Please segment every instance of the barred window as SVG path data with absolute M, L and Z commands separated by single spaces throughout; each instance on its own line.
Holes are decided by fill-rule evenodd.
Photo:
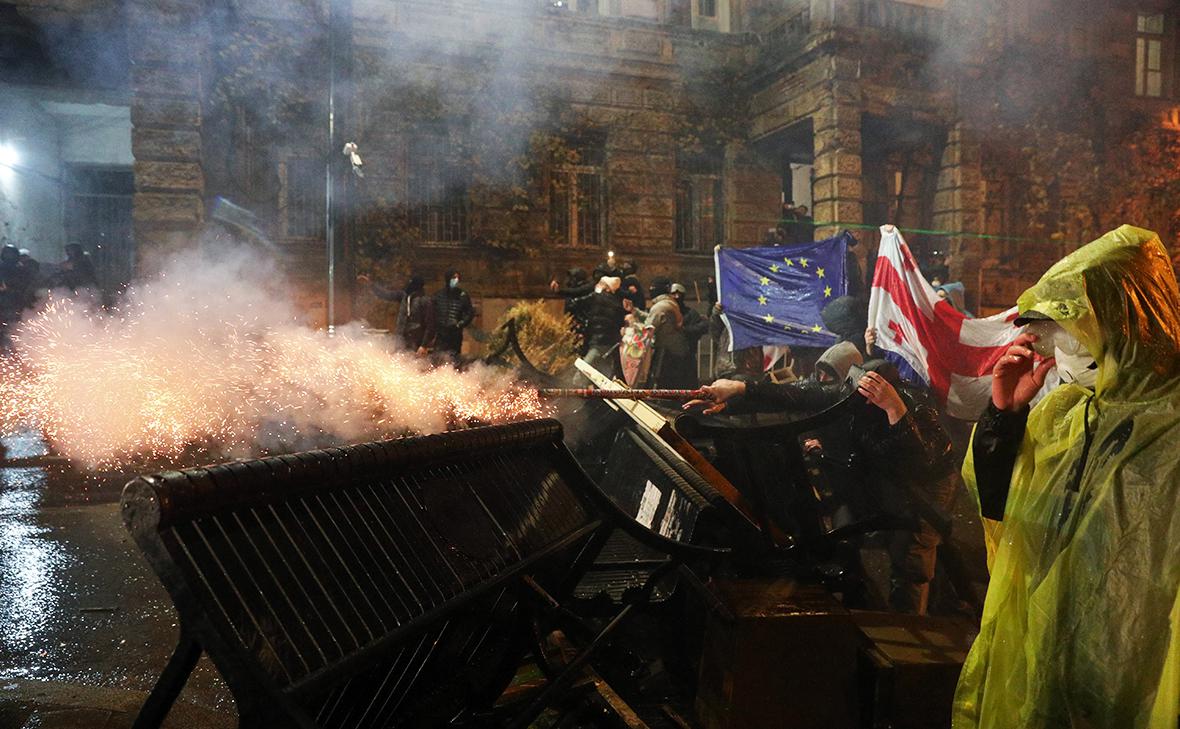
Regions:
M 717 0 L 698 0 L 698 14 L 703 17 L 714 18 L 717 14 Z
M 1163 90 L 1163 67 L 1165 18 L 1163 14 L 1139 12 L 1137 18 L 1135 94 L 1140 96 L 1161 97 Z
M 421 241 L 428 244 L 450 244 L 467 242 L 470 236 L 469 219 L 468 172 L 458 158 L 446 132 L 429 130 L 412 136 L 407 153 L 407 223 L 417 229 Z
M 724 214 L 721 155 L 717 154 L 682 156 L 678 158 L 679 174 L 676 188 L 674 242 L 676 251 L 689 252 L 711 252 L 715 246 L 723 243 L 724 227 Z
M 325 216 L 325 164 L 318 160 L 305 158 L 287 159 L 283 176 L 283 196 L 285 231 L 286 237 L 297 238 L 322 238 L 324 234 Z
M 551 238 L 557 246 L 593 247 L 605 245 L 605 189 L 603 169 L 605 159 L 603 139 L 576 142 L 577 163 L 558 166 L 550 172 L 549 191 L 549 229 Z

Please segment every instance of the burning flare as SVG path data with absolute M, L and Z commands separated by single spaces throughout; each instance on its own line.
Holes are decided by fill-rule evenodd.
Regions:
M 0 358 L 0 436 L 30 427 L 41 431 L 57 452 L 90 468 L 115 467 L 139 459 L 191 462 L 202 457 L 247 456 L 446 429 L 455 422 L 499 422 L 544 414 L 537 392 L 517 387 L 510 376 L 483 366 L 461 373 L 449 367 L 430 369 L 419 359 L 389 351 L 387 343 L 365 336 L 358 324 L 339 329 L 334 337 L 298 323 L 290 303 L 273 288 L 278 277 L 250 255 L 234 254 L 213 265 L 191 253 L 173 264 L 160 278 L 129 290 L 119 311 L 99 314 L 82 299 L 52 298 L 14 331 L 15 354 Z

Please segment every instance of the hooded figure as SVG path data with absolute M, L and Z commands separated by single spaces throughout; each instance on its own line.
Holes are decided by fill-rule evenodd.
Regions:
M 1059 261 L 1017 301 L 1022 318 L 1050 318 L 1092 355 L 1098 366 L 1094 390 L 1072 382 L 1057 387 L 1033 407 L 999 409 L 993 404 L 977 426 L 962 474 L 979 498 L 988 527 L 991 578 L 979 634 L 966 661 L 956 693 L 953 717 L 954 729 L 1081 727 L 1175 727 L 1180 710 L 1180 293 L 1164 247 L 1155 233 L 1124 225 Z
M 407 351 L 425 354 L 425 343 L 433 336 L 434 318 L 432 301 L 426 296 L 423 277 L 413 274 L 408 280 L 404 293 L 404 301 L 399 309 L 395 327 L 395 335 L 400 338 L 404 347 Z
M 836 405 L 854 393 L 859 393 L 849 412 L 850 417 L 824 428 L 816 437 L 823 454 L 824 479 L 833 486 L 832 509 L 844 504 L 858 518 L 884 514 L 902 519 L 912 528 L 893 531 L 888 536 L 891 588 L 888 602 L 893 610 L 921 614 L 926 613 L 930 582 L 934 575 L 940 533 L 926 518 L 947 523 L 946 513 L 954 494 L 956 460 L 948 437 L 923 392 L 905 385 L 892 364 L 884 360 L 869 360 L 859 372 L 851 369 L 863 361 L 855 346 L 846 341 L 829 348 L 818 360 L 814 379 L 780 384 L 763 381 L 734 382 L 723 380 L 703 389 L 722 405 L 732 396 L 735 411 L 779 411 L 816 413 Z
M 958 311 L 969 318 L 974 318 L 973 314 L 966 308 L 965 301 L 965 287 L 963 283 L 957 281 L 950 282 L 934 287 L 939 297 L 947 301 Z
M 415 274 L 409 277 L 404 289 L 391 289 L 363 275 L 358 277 L 359 282 L 369 284 L 371 292 L 376 298 L 386 301 L 401 302 L 396 318 L 394 333 L 403 350 L 413 353 L 425 354 L 427 344 L 433 337 L 434 318 L 432 301 L 425 294 L 423 277 Z
M 636 311 L 636 316 L 654 329 L 651 374 L 652 386 L 659 388 L 688 388 L 698 386 L 694 373 L 690 374 L 678 366 L 688 357 L 690 350 L 688 340 L 683 331 L 684 318 L 677 301 L 671 293 L 672 281 L 666 277 L 658 277 L 653 280 L 650 290 L 653 300 L 647 315 Z
M 832 346 L 825 350 L 816 363 L 815 368 L 816 379 L 823 382 L 843 383 L 846 379 L 851 366 L 862 364 L 864 360 L 860 352 L 852 342 L 845 341 Z
M 866 355 L 865 332 L 868 325 L 868 305 L 864 300 L 851 296 L 842 296 L 833 300 L 824 307 L 821 312 L 821 318 L 826 328 L 838 336 L 838 342 L 851 342 L 862 355 Z

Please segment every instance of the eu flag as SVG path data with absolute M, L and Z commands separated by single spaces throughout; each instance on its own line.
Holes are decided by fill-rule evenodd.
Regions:
M 852 239 L 846 231 L 836 237 L 807 244 L 736 249 L 719 246 L 715 251 L 719 300 L 732 335 L 733 349 L 775 344 L 811 347 L 826 347 L 835 343 L 836 336 L 824 328 L 820 313 L 827 303 L 847 292 L 845 264 L 847 249 Z

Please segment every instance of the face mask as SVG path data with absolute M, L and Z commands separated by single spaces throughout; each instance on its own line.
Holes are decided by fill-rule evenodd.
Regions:
M 450 288 L 457 288 L 459 283 L 459 277 L 453 277 L 449 280 L 448 284 Z
M 1082 344 L 1056 322 L 1047 320 L 1038 320 L 1030 323 L 1024 327 L 1024 332 L 1037 335 L 1037 341 L 1030 345 L 1033 350 L 1042 357 L 1052 357 L 1059 350 L 1067 355 L 1079 355 L 1086 352 Z
M 1058 373 L 1063 383 L 1075 383 L 1086 388 L 1094 388 L 1097 378 L 1097 366 L 1094 358 L 1079 341 L 1057 323 L 1045 320 L 1032 322 L 1025 327 L 1025 331 L 1037 335 L 1039 340 L 1031 345 L 1034 350 L 1043 357 L 1054 356 Z
M 1097 380 L 1097 365 L 1093 356 L 1082 347 L 1079 353 L 1070 353 L 1060 349 L 1055 349 L 1056 367 L 1063 383 L 1074 383 L 1087 388 L 1094 388 Z

